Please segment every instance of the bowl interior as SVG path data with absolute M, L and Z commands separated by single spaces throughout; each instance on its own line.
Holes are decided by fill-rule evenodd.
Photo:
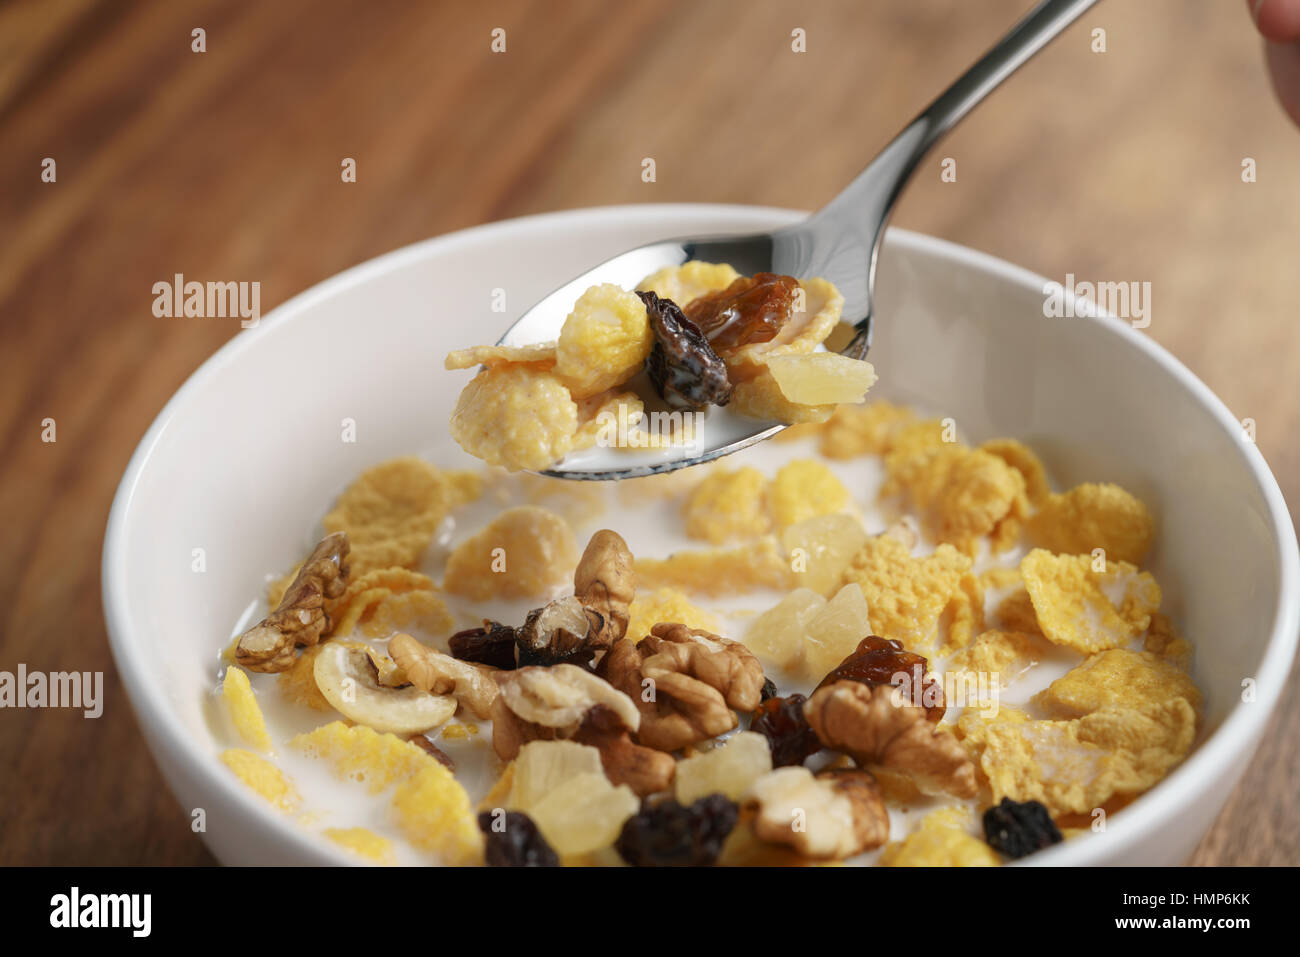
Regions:
M 263 835 L 259 848 L 211 832 L 208 843 L 228 862 L 338 860 L 236 786 L 215 757 L 220 749 L 202 701 L 214 682 L 219 652 L 270 572 L 288 567 L 309 544 L 324 505 L 361 469 L 382 459 L 438 446 L 463 378 L 442 373 L 441 356 L 450 349 L 493 340 L 517 313 L 570 276 L 623 248 L 675 235 L 756 229 L 791 221 L 792 212 L 739 207 L 651 206 L 571 212 L 502 223 L 421 243 L 350 270 L 292 300 L 219 352 L 174 398 L 140 447 L 118 495 L 105 554 L 105 597 L 115 654 L 151 745 L 183 803 L 220 805 L 244 835 Z M 953 417 L 969 439 L 1017 436 L 1040 452 L 1058 488 L 1089 480 L 1119 482 L 1155 507 L 1161 529 L 1151 566 L 1165 590 L 1165 608 L 1193 640 L 1211 734 L 1241 705 L 1241 680 L 1257 677 L 1260 701 L 1271 701 L 1279 681 L 1264 666 L 1289 662 L 1290 646 L 1268 650 L 1280 613 L 1295 618 L 1284 588 L 1290 544 L 1277 538 L 1279 498 L 1254 448 L 1244 443 L 1225 410 L 1183 369 L 1118 321 L 1044 318 L 1042 280 L 998 261 L 916 235 L 894 232 L 881 259 L 875 364 L 881 379 L 877 393 Z M 1138 805 L 1165 788 L 1192 787 L 1190 763 Z M 1069 849 L 1072 863 L 1105 854 L 1085 841 Z

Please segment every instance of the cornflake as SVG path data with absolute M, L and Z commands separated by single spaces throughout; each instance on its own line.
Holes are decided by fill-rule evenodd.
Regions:
M 427 764 L 399 784 L 391 801 L 399 826 L 408 839 L 417 847 L 434 854 L 446 865 L 457 866 L 482 863 L 483 839 L 468 795 L 452 773 L 429 756 Z
M 941 808 L 925 816 L 911 834 L 901 842 L 889 844 L 883 851 L 879 862 L 881 866 L 906 867 L 949 866 L 963 867 L 978 866 L 999 866 L 1001 862 L 997 854 L 983 841 L 971 834 L 963 822 L 968 815 L 965 809 Z
M 1081 717 L 1111 705 L 1137 709 L 1148 703 L 1160 703 L 1176 697 L 1186 700 L 1194 710 L 1199 710 L 1202 695 L 1186 672 L 1150 653 L 1119 647 L 1094 655 L 1056 680 L 1034 698 L 1036 703 L 1051 715 L 1067 718 Z
M 949 673 L 987 674 L 996 677 L 999 686 L 1004 689 L 1041 660 L 1048 649 L 1040 637 L 1020 632 L 990 630 L 981 634 L 967 647 L 953 656 L 949 661 L 945 670 Z
M 451 371 L 463 370 L 482 365 L 492 367 L 509 363 L 528 363 L 549 368 L 553 367 L 557 356 L 556 343 L 551 342 L 514 347 L 508 346 L 477 346 L 454 351 L 448 354 L 444 362 L 444 368 Z
M 711 613 L 695 606 L 683 592 L 675 588 L 663 587 L 651 592 L 640 591 L 631 603 L 626 637 L 636 642 L 649 634 L 654 625 L 665 622 L 682 624 L 691 628 L 717 633 L 721 626 L 719 620 Z
M 789 588 L 791 574 L 788 565 L 778 549 L 774 538 L 768 536 L 745 545 L 722 549 L 688 550 L 676 552 L 666 559 L 638 558 L 634 562 L 640 586 L 648 588 L 673 587 L 699 594 L 715 596 L 764 588 Z
M 235 773 L 240 780 L 257 794 L 279 809 L 286 811 L 292 810 L 301 802 L 298 793 L 286 775 L 269 760 L 253 752 L 241 749 L 228 749 L 220 754 L 220 760 Z
M 556 348 L 555 374 L 568 388 L 574 400 L 589 397 L 621 385 L 640 371 L 655 342 L 644 303 L 635 294 L 610 283 L 588 288 L 579 298 L 562 326 Z
M 1006 438 L 997 438 L 985 442 L 978 446 L 979 450 L 995 455 L 1020 473 L 1025 480 L 1026 492 L 1030 504 L 1036 507 L 1041 505 L 1052 493 L 1044 465 L 1035 453 L 1024 444 L 1014 439 Z
M 454 549 L 447 562 L 444 585 L 447 591 L 480 601 L 495 597 L 510 598 L 537 598 L 571 576 L 578 559 L 577 544 L 570 526 L 556 513 L 537 506 L 520 506 L 505 510 L 482 529 Z
M 368 829 L 359 827 L 351 828 L 327 828 L 322 833 L 329 839 L 340 846 L 372 863 L 383 865 L 390 865 L 394 863 L 394 855 L 392 842 Z
M 864 404 L 841 405 L 821 429 L 820 452 L 831 459 L 848 459 L 869 454 L 883 455 L 891 449 L 894 437 L 903 427 L 914 423 L 917 417 L 912 410 L 880 400 Z
M 1065 493 L 1050 495 L 1028 523 L 1028 531 L 1036 543 L 1051 551 L 1069 554 L 1087 554 L 1099 548 L 1104 549 L 1108 559 L 1138 564 L 1149 550 L 1154 534 L 1154 518 L 1141 501 L 1117 485 L 1085 483 Z
M 1042 549 L 1034 549 L 1021 561 L 1020 569 L 1042 633 L 1052 642 L 1089 654 L 1126 645 L 1146 630 L 1161 601 L 1161 591 L 1153 577 L 1124 562 L 1109 561 L 1104 572 L 1093 571 L 1094 558 L 1087 555 L 1054 555 Z
M 334 607 L 332 634 L 349 635 L 359 627 L 367 637 L 380 637 L 404 628 L 417 627 L 434 634 L 448 633 L 453 626 L 453 619 L 444 602 L 435 594 L 436 586 L 428 576 L 400 567 L 393 567 L 371 571 L 352 580 Z
M 786 464 L 774 476 L 768 494 L 773 520 L 780 529 L 817 516 L 839 512 L 850 504 L 850 494 L 838 477 L 825 464 L 809 459 L 799 459 Z
M 766 477 L 754 466 L 732 470 L 720 468 L 713 471 L 691 491 L 683 508 L 687 535 L 716 545 L 735 538 L 749 538 L 769 532 L 770 525 L 765 505 Z
M 366 726 L 349 726 L 340 721 L 335 721 L 294 737 L 290 742 L 291 748 L 327 762 L 340 777 L 365 784 L 370 794 L 377 794 L 397 782 L 408 778 L 427 766 L 443 767 L 421 748 L 390 733 L 381 734 Z
M 233 724 L 240 738 L 251 747 L 261 751 L 270 751 L 271 743 L 263 714 L 258 704 L 247 675 L 238 667 L 231 665 L 227 669 L 223 684 L 223 697 Z
M 560 460 L 572 449 L 579 422 L 577 406 L 563 382 L 555 375 L 528 364 L 513 363 L 483 370 L 463 389 L 450 421 L 450 434 L 466 452 L 492 465 L 500 465 L 512 471 L 542 469 Z
M 725 289 L 741 275 L 729 264 L 716 264 L 693 260 L 679 266 L 662 268 L 643 279 L 636 287 L 638 291 L 652 291 L 662 298 L 670 299 L 681 307 L 704 295 Z
M 291 702 L 305 706 L 313 710 L 322 712 L 334 710 L 319 690 L 316 684 L 314 674 L 315 659 L 326 646 L 326 642 L 322 642 L 304 650 L 298 656 L 292 666 L 277 677 L 277 686 L 282 694 Z
M 1147 636 L 1144 641 L 1144 650 L 1153 653 L 1179 668 L 1186 670 L 1190 667 L 1192 655 L 1192 646 L 1178 634 L 1171 619 L 1163 613 L 1155 612 L 1152 616 Z

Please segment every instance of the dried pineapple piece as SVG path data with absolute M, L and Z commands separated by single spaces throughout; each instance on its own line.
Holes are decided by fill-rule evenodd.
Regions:
M 817 352 L 804 355 L 779 356 L 767 359 L 767 367 L 784 397 L 794 403 L 810 406 L 861 402 L 877 378 L 872 365 L 868 362 L 831 352 Z
M 1200 709 L 1201 695 L 1193 680 L 1182 670 L 1150 653 L 1121 648 L 1108 650 L 1092 656 L 1056 680 L 1034 698 L 1035 702 L 1049 714 L 1064 718 L 1077 718 L 1111 705 L 1133 708 L 1174 698 L 1183 698 L 1196 710 Z
M 851 502 L 850 493 L 832 470 L 822 463 L 811 459 L 800 459 L 787 463 L 775 474 L 768 492 L 768 500 L 775 524 L 781 529 L 816 516 L 843 511 Z
M 734 538 L 749 538 L 767 533 L 770 527 L 765 505 L 766 477 L 754 466 L 732 470 L 721 468 L 715 469 L 691 491 L 683 508 L 687 535 L 717 545 Z
M 368 829 L 360 827 L 351 828 L 326 828 L 322 833 L 333 842 L 359 856 L 375 864 L 390 865 L 395 862 L 392 842 Z
M 507 809 L 515 809 L 527 812 L 564 781 L 576 775 L 602 773 L 600 753 L 596 748 L 570 741 L 558 740 L 554 741 L 536 741 L 523 745 L 511 765 L 513 769 L 508 794 L 502 805 Z
M 756 589 L 789 587 L 793 576 L 774 539 L 768 536 L 747 544 L 730 548 L 678 551 L 665 559 L 637 558 L 634 563 L 639 585 L 646 588 L 673 587 L 699 594 L 719 596 Z
M 815 423 L 828 421 L 835 408 L 833 404 L 815 405 L 803 405 L 787 399 L 780 389 L 771 373 L 765 367 L 749 378 L 738 381 L 733 380 L 733 389 L 729 407 L 732 411 L 750 418 L 787 424 Z
M 462 391 L 450 421 L 450 434 L 466 452 L 490 464 L 502 466 L 512 471 L 543 469 L 562 459 L 572 448 L 578 425 L 578 409 L 566 386 L 556 375 L 523 364 L 510 364 L 481 371 Z
M 856 516 L 840 513 L 812 517 L 788 526 L 782 533 L 782 544 L 790 562 L 794 577 L 799 584 L 824 596 L 838 588 L 846 568 L 867 542 L 869 536 Z
M 807 648 L 805 640 L 809 623 L 826 605 L 826 599 L 808 588 L 797 588 L 789 593 L 777 604 L 759 615 L 749 627 L 743 642 L 756 656 L 785 670 L 796 671 L 802 668 Z
M 571 528 L 558 514 L 537 506 L 520 506 L 505 510 L 482 529 L 458 545 L 448 558 L 443 586 L 447 591 L 480 601 L 495 597 L 512 598 L 532 598 L 541 596 L 571 576 L 578 559 L 577 545 Z
M 393 795 L 392 806 L 401 829 L 411 843 L 422 850 L 436 854 L 445 865 L 456 866 L 482 863 L 484 841 L 468 795 L 450 771 L 430 757 L 428 763 L 400 784 Z
M 805 671 L 808 677 L 815 681 L 827 674 L 854 652 L 862 639 L 872 633 L 869 619 L 868 606 L 861 589 L 855 582 L 843 586 L 838 593 L 816 612 L 806 626 Z
M 271 741 L 262 712 L 258 704 L 247 675 L 238 667 L 229 665 L 224 678 L 222 695 L 232 722 L 240 738 L 249 746 L 260 751 L 271 751 Z
M 298 793 L 286 775 L 276 766 L 265 758 L 253 752 L 241 749 L 229 749 L 221 753 L 220 760 L 235 773 L 242 782 L 274 806 L 285 811 L 293 810 L 300 802 Z
M 664 587 L 648 593 L 644 591 L 638 593 L 630 605 L 626 636 L 634 642 L 649 634 L 654 625 L 662 623 L 676 623 L 715 634 L 719 632 L 721 624 L 715 615 L 694 605 L 681 590 Z
M 527 811 L 553 849 L 562 856 L 589 854 L 611 846 L 617 840 L 626 821 L 640 810 L 640 801 L 628 785 L 612 786 L 603 772 L 579 774 L 567 779 Z
M 1028 531 L 1036 543 L 1054 552 L 1069 554 L 1087 554 L 1098 548 L 1104 549 L 1108 558 L 1134 564 L 1140 563 L 1150 547 L 1154 534 L 1154 520 L 1149 510 L 1140 500 L 1117 485 L 1086 483 L 1074 487 L 1065 494 L 1051 494 L 1028 523 Z
M 339 777 L 365 783 L 369 792 L 375 795 L 398 781 L 404 780 L 431 764 L 441 768 L 434 758 L 416 745 L 387 732 L 382 734 L 362 725 L 350 727 L 341 721 L 335 721 L 291 738 L 290 747 L 328 763 Z
M 885 848 L 879 861 L 880 866 L 906 867 L 911 866 L 999 866 L 1001 862 L 997 854 L 983 841 L 971 834 L 960 822 L 960 815 L 952 812 L 963 809 L 941 808 L 927 815 L 910 835 L 901 842 L 892 843 Z
M 693 260 L 678 266 L 664 267 L 644 278 L 636 287 L 638 291 L 652 291 L 662 298 L 669 298 L 680 307 L 684 307 L 695 299 L 707 294 L 725 289 L 741 275 L 728 264 L 716 264 Z
M 473 368 L 480 365 L 491 367 L 509 363 L 521 363 L 536 364 L 540 367 L 549 368 L 554 366 L 557 356 L 557 347 L 555 342 L 550 342 L 521 346 L 476 346 L 451 352 L 445 357 L 444 368 L 453 371 Z
M 717 747 L 678 761 L 675 782 L 675 798 L 681 805 L 688 805 L 711 794 L 719 793 L 738 803 L 743 798 L 756 780 L 772 770 L 770 746 L 766 738 L 758 732 L 743 731 L 736 734 Z
M 1087 555 L 1057 556 L 1043 549 L 1034 549 L 1021 561 L 1020 569 L 1042 633 L 1052 642 L 1089 654 L 1126 645 L 1146 630 L 1161 601 L 1161 590 L 1151 575 L 1123 562 L 1105 562 L 1105 572 L 1093 571 L 1095 559 Z
M 637 373 L 653 348 L 654 340 L 645 305 L 636 294 L 611 283 L 588 288 L 578 299 L 562 327 L 557 344 L 555 374 L 568 387 L 574 399 L 589 397 L 621 385 Z

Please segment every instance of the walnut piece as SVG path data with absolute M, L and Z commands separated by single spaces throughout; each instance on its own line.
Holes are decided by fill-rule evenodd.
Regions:
M 399 633 L 393 636 L 388 645 L 388 652 L 397 667 L 414 686 L 435 695 L 450 695 L 480 719 L 490 717 L 493 702 L 498 695 L 498 688 L 491 669 L 458 660 L 425 645 L 408 634 Z
M 948 793 L 961 797 L 973 797 L 976 793 L 975 769 L 965 750 L 949 730 L 938 728 L 928 719 L 925 708 L 906 703 L 893 687 L 842 680 L 817 690 L 805 704 L 805 717 L 824 746 L 849 754 L 862 766 L 877 765 L 905 773 L 927 794 Z
M 758 807 L 752 826 L 756 835 L 763 840 L 790 846 L 804 857 L 820 860 L 839 860 L 885 844 L 889 834 L 889 817 L 876 782 L 868 772 L 853 768 L 825 771 L 815 776 L 803 766 L 791 766 L 774 770 L 756 781 L 751 790 L 751 803 Z
M 587 641 L 594 647 L 607 648 L 626 634 L 636 581 L 631 552 L 622 537 L 612 530 L 602 529 L 593 534 L 575 571 L 574 592 L 586 612 L 591 628 Z
M 516 633 L 519 664 L 524 666 L 535 665 L 552 665 L 562 663 L 588 665 L 594 656 L 595 646 L 590 643 L 591 626 L 584 607 L 576 597 L 570 596 L 557 599 L 540 608 L 532 610 Z
M 594 746 L 600 751 L 603 770 L 613 785 L 626 784 L 640 797 L 670 790 L 675 776 L 676 760 L 667 753 L 635 743 L 621 716 L 604 704 L 597 704 L 587 715 L 574 737 L 578 743 Z
M 348 559 L 350 543 L 346 532 L 336 532 L 327 536 L 316 545 L 287 589 L 277 607 L 265 618 L 240 636 L 235 653 L 236 661 L 241 667 L 258 672 L 284 672 L 293 664 L 297 646 L 313 647 L 331 625 L 325 602 L 340 597 L 346 588 L 349 570 Z
M 760 703 L 764 677 L 760 662 L 741 644 L 682 624 L 660 623 L 636 645 L 626 638 L 616 642 L 601 661 L 599 672 L 636 703 L 643 717 L 637 736 L 640 743 L 668 752 L 734 729 L 738 722 L 734 710 L 750 711 Z

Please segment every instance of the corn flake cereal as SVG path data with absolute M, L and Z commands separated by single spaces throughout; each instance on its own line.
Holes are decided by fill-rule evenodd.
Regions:
M 377 794 L 398 781 L 404 780 L 429 765 L 441 767 L 430 755 L 417 746 L 390 733 L 379 733 L 366 726 L 349 726 L 340 721 L 335 721 L 291 738 L 290 747 L 328 763 L 340 777 L 365 784 L 370 794 Z
M 557 344 L 556 376 L 569 388 L 574 400 L 597 394 L 622 384 L 638 373 L 653 347 L 654 340 L 645 305 L 636 294 L 611 283 L 590 287 L 580 296 L 562 327 Z
M 444 604 L 434 594 L 436 587 L 433 580 L 422 574 L 402 567 L 392 567 L 373 570 L 354 578 L 332 608 L 332 634 L 348 635 L 360 626 L 368 637 L 378 637 L 398 628 L 414 624 L 429 626 L 431 631 L 446 631 L 452 627 L 451 617 Z M 413 603 L 411 597 L 422 593 L 426 596 L 423 604 Z
M 577 544 L 571 527 L 558 514 L 537 506 L 518 506 L 504 511 L 483 528 L 455 548 L 448 559 L 444 582 L 446 591 L 476 600 L 492 598 L 531 598 L 541 596 L 571 576 L 578 559 Z
M 743 546 L 721 549 L 688 550 L 676 552 L 665 559 L 637 558 L 634 562 L 639 586 L 647 588 L 673 587 L 700 594 L 718 596 L 757 589 L 789 587 L 792 574 L 774 539 L 769 536 Z
M 849 492 L 835 474 L 823 463 L 810 459 L 799 459 L 786 464 L 775 474 L 768 492 L 768 499 L 774 522 L 781 529 L 813 517 L 842 511 L 849 506 L 851 499 Z
M 247 675 L 238 667 L 231 665 L 227 669 L 223 684 L 223 698 L 234 726 L 240 738 L 249 746 L 261 751 L 270 751 L 271 741 L 262 711 L 258 704 Z
M 825 422 L 835 410 L 835 405 L 804 405 L 790 401 L 782 392 L 770 372 L 764 368 L 752 377 L 741 381 L 734 382 L 732 394 L 728 407 L 736 413 L 751 418 L 788 424 Z
M 392 842 L 368 829 L 359 827 L 351 828 L 326 828 L 322 833 L 333 842 L 372 863 L 383 865 L 390 865 L 394 863 L 394 855 Z
M 553 367 L 557 357 L 557 343 L 551 342 L 514 347 L 510 346 L 477 346 L 454 351 L 448 354 L 444 362 L 444 368 L 448 370 L 462 370 L 484 365 L 491 367 L 508 363 L 520 363 L 539 364 L 544 367 Z
M 716 616 L 692 604 L 684 592 L 674 588 L 663 587 L 652 592 L 640 591 L 631 603 L 627 635 L 634 642 L 649 634 L 654 625 L 661 623 L 679 623 L 689 627 L 717 634 L 722 626 Z
M 571 450 L 579 422 L 577 406 L 563 382 L 555 375 L 524 364 L 509 364 L 481 371 L 462 391 L 450 421 L 450 434 L 466 452 L 490 464 L 502 466 L 512 471 L 543 469 L 561 459 Z
M 883 637 L 900 640 L 910 650 L 927 649 L 934 645 L 941 616 L 961 587 L 962 577 L 970 570 L 971 560 L 949 545 L 940 545 L 931 556 L 913 558 L 906 546 L 891 536 L 881 535 L 869 539 L 844 572 L 843 583 L 857 583 L 867 601 L 872 632 Z
M 1039 662 L 1047 651 L 1047 647 L 1040 637 L 1020 632 L 990 630 L 981 634 L 971 643 L 952 657 L 945 668 L 946 672 L 985 674 L 996 677 L 999 687 L 1005 688 Z
M 699 297 L 725 289 L 741 275 L 730 265 L 691 260 L 681 265 L 661 268 L 641 281 L 636 288 L 640 291 L 652 291 L 662 298 L 669 298 L 680 307 L 684 307 Z
M 277 808 L 287 811 L 294 809 L 300 802 L 298 793 L 286 775 L 275 765 L 267 759 L 253 752 L 240 749 L 228 749 L 220 754 L 220 760 L 235 773 L 238 778 L 252 790 Z
M 305 649 L 299 654 L 290 668 L 278 675 L 277 686 L 282 694 L 291 702 L 302 705 L 316 711 L 330 711 L 334 709 L 321 693 L 315 682 L 314 667 L 316 658 L 327 645 L 324 641 L 314 646 Z
M 985 629 L 984 592 L 979 577 L 968 571 L 960 577 L 959 585 L 941 619 L 941 628 L 946 637 L 940 653 L 946 655 L 966 646 Z
M 442 863 L 453 866 L 481 863 L 484 843 L 468 794 L 449 770 L 431 758 L 424 766 L 399 784 L 394 794 L 392 804 L 399 826 L 412 844 L 439 857 Z
M 1092 656 L 1055 681 L 1035 697 L 1035 702 L 1051 715 L 1064 718 L 1077 718 L 1111 705 L 1139 709 L 1146 703 L 1158 703 L 1173 698 L 1182 698 L 1198 711 L 1202 696 L 1191 678 L 1179 668 L 1148 652 L 1120 648 L 1108 650 Z
M 1108 558 L 1135 564 L 1140 563 L 1150 547 L 1154 534 L 1154 520 L 1146 505 L 1118 485 L 1086 483 L 1075 487 L 1066 493 L 1050 495 L 1028 524 L 1029 533 L 1036 543 L 1054 552 L 1070 554 L 1092 553 L 1097 548 L 1104 549 Z
M 998 438 L 983 443 L 979 446 L 979 450 L 995 455 L 1020 473 L 1025 480 L 1026 492 L 1030 505 L 1040 506 L 1052 492 L 1043 463 L 1032 450 L 1018 440 L 1007 438 Z
M 916 415 L 911 409 L 879 400 L 870 403 L 839 406 L 822 428 L 820 447 L 821 454 L 833 459 L 848 459 L 869 454 L 882 455 L 891 449 L 894 435 L 905 426 L 916 422 Z
M 595 447 L 618 448 L 631 447 L 631 436 L 644 417 L 644 402 L 634 393 L 612 389 L 581 400 L 577 402 L 579 425 L 574 437 L 573 450 L 581 450 Z M 649 440 L 658 436 L 646 435 L 648 448 Z
M 756 468 L 744 467 L 736 470 L 720 468 L 713 471 L 691 491 L 683 508 L 687 535 L 716 545 L 737 538 L 745 539 L 766 533 L 771 528 L 765 505 L 766 477 Z
M 1146 630 L 1161 601 L 1160 588 L 1151 575 L 1123 562 L 1107 561 L 1103 572 L 1093 571 L 1095 559 L 1087 555 L 1057 556 L 1042 549 L 1034 549 L 1022 560 L 1020 568 L 1041 631 L 1052 642 L 1088 654 L 1126 645 Z
M 427 542 L 451 508 L 461 503 L 457 485 L 449 481 L 439 469 L 416 457 L 401 457 L 380 464 L 366 470 L 346 489 L 323 519 L 323 526 L 327 532 L 345 531 L 353 545 L 397 539 L 417 533 Z
M 1144 641 L 1144 650 L 1153 653 L 1179 668 L 1186 670 L 1191 666 L 1192 648 L 1189 642 L 1179 636 L 1170 618 L 1163 613 L 1155 612 L 1152 616 L 1147 636 Z
M 879 863 L 883 866 L 902 867 L 945 866 L 999 866 L 1001 862 L 996 853 L 983 841 L 971 834 L 965 821 L 968 815 L 964 809 L 942 808 L 927 814 L 912 833 L 902 841 L 888 845 L 882 853 Z

